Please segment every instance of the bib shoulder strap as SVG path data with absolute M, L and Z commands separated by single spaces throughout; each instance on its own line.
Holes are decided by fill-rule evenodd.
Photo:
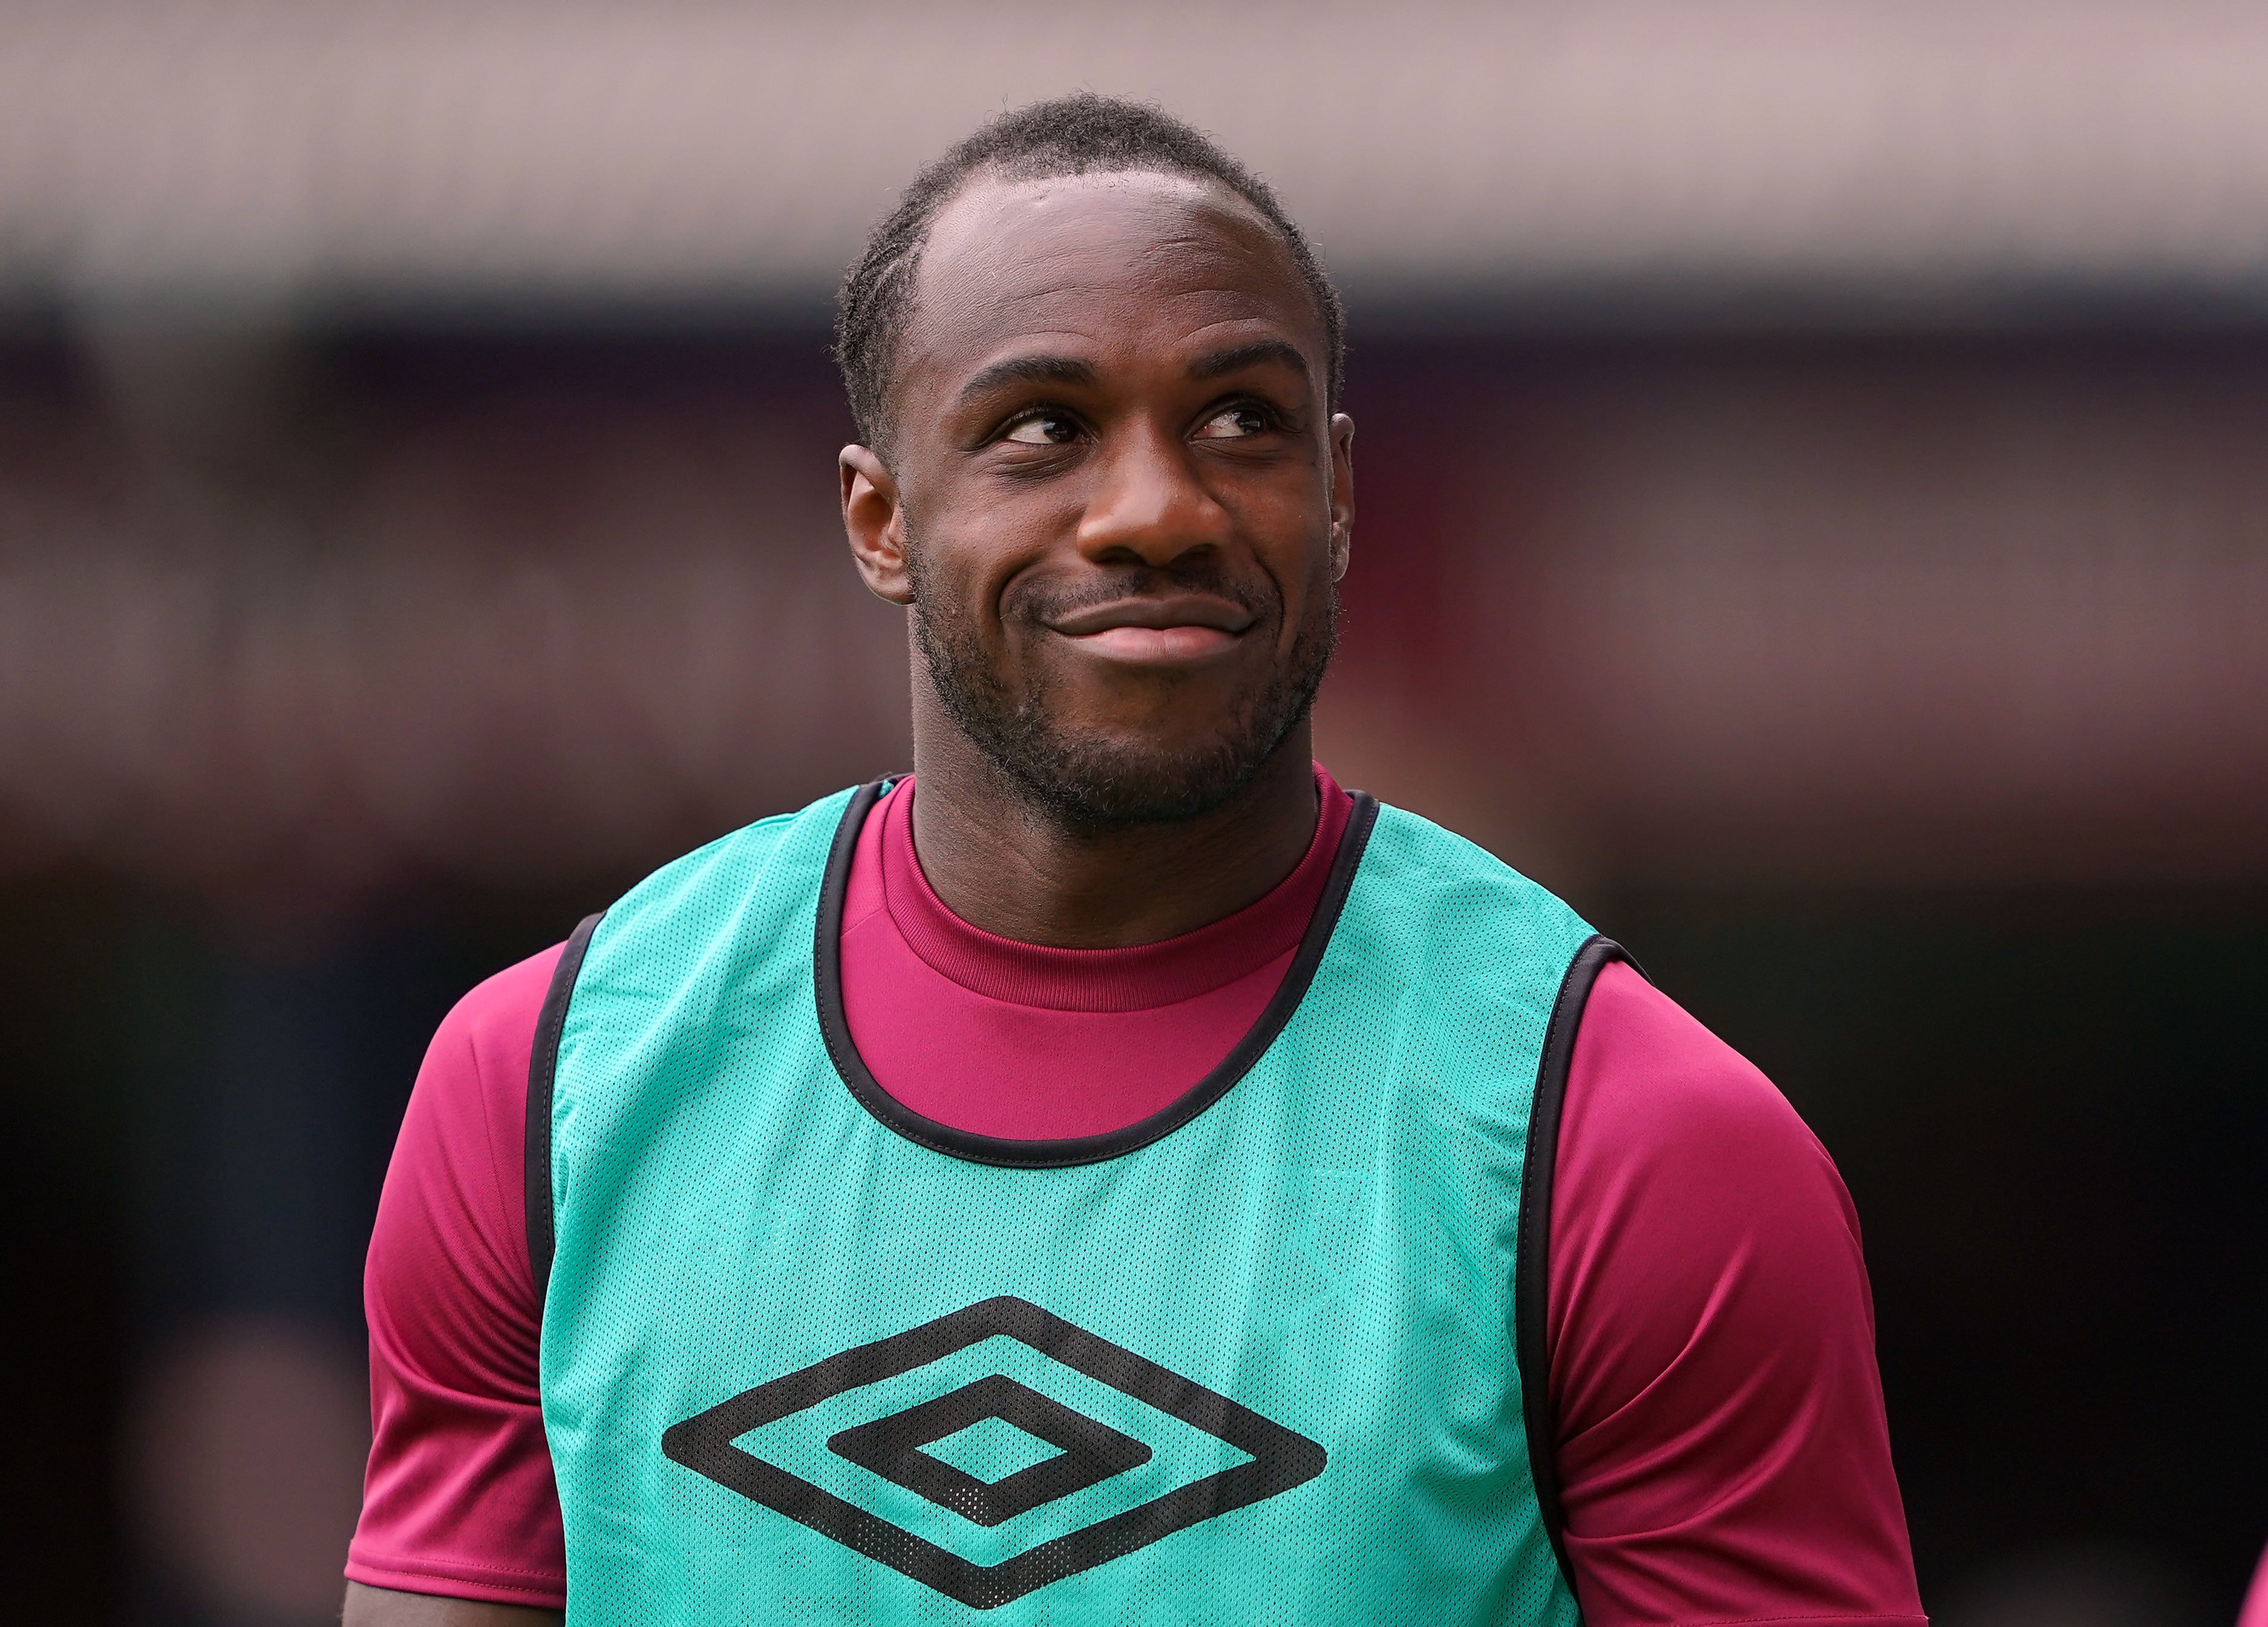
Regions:
M 563 946 L 537 1019 L 531 1056 L 526 1111 L 524 1182 L 526 1237 L 532 1278 L 540 1308 L 547 1292 L 555 1246 L 551 1134 L 555 1082 L 559 1046 L 575 983 L 593 932 L 604 914 L 590 915 L 578 924 Z
M 1576 1036 L 1589 995 L 1601 971 L 1614 961 L 1637 965 L 1619 945 L 1595 933 L 1580 946 L 1564 975 L 1550 1017 L 1533 1095 L 1521 1189 L 1517 1236 L 1515 1344 L 1532 1479 L 1547 1536 L 1572 1594 L 1575 1583 L 1565 1545 L 1565 1517 L 1555 1453 L 1556 1427 L 1549 1394 L 1548 1302 L 1550 1207 L 1559 1125 Z

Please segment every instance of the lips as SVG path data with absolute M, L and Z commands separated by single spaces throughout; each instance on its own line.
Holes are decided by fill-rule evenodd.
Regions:
M 1112 660 L 1149 665 L 1175 664 L 1201 659 L 1232 648 L 1257 619 L 1241 606 L 1208 593 L 1159 596 L 1130 596 L 1087 606 L 1047 619 L 1049 629 L 1097 656 Z
M 1214 629 L 1233 636 L 1249 629 L 1256 618 L 1241 607 L 1213 595 L 1189 593 L 1160 596 L 1130 596 L 1084 607 L 1048 619 L 1051 629 L 1068 637 L 1086 637 L 1120 629 L 1168 629 L 1189 628 Z

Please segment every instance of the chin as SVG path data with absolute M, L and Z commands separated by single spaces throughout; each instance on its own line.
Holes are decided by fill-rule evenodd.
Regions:
M 1188 821 L 1211 814 L 1245 791 L 1306 716 L 1330 654 L 1334 629 L 1328 613 L 1298 644 L 1284 668 L 1259 674 L 1226 664 L 1174 674 L 1098 671 L 1046 661 L 1010 677 L 991 665 L 982 644 L 949 620 L 932 620 L 917 602 L 915 631 L 931 689 L 960 732 L 979 751 L 1019 799 L 1053 821 L 1073 828 L 1102 829 Z
M 1054 749 L 1035 756 L 1020 754 L 1020 762 L 1001 763 L 1030 798 L 1064 822 L 1092 828 L 1174 822 L 1202 817 L 1233 799 L 1251 784 L 1274 749 L 1256 750 L 1255 741 L 1219 732 L 1199 732 L 1186 737 L 1160 739 L 1156 733 L 1122 735 L 1096 731 L 1057 738 Z

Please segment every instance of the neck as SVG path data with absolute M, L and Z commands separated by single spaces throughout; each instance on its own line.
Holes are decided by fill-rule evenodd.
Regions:
M 998 936 L 1034 945 L 1084 948 L 1116 947 L 1158 941 L 1203 927 L 1256 901 L 1295 869 L 1312 839 L 1318 814 L 1308 724 L 1303 718 L 1248 784 L 1221 806 L 1190 820 L 1095 829 L 1070 827 L 1032 805 L 946 719 L 917 711 L 914 746 L 918 791 L 912 810 L 915 846 L 924 874 L 942 902 L 964 921 Z

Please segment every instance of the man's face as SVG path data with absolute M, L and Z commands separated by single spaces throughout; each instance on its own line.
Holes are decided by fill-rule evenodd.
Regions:
M 1235 795 L 1304 718 L 1333 643 L 1334 581 L 1344 571 L 1351 510 L 1351 421 L 1329 417 L 1322 323 L 1285 245 L 1256 212 L 1225 188 L 1180 177 L 1138 173 L 972 184 L 933 223 L 898 360 L 889 467 L 862 447 L 844 453 L 845 522 L 870 586 L 914 607 L 917 647 L 942 713 L 1028 797 L 1071 822 L 1097 826 L 1191 817 Z

